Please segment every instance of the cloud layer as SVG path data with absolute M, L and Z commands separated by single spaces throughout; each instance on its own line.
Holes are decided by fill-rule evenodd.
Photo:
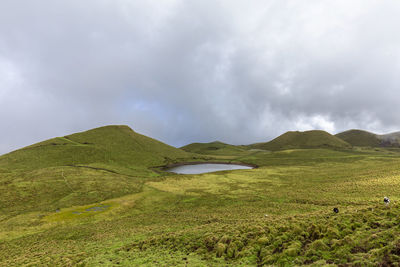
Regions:
M 400 5 L 398 1 L 361 0 L 317 1 L 277 0 L 248 2 L 225 0 L 184 1 L 175 0 L 155 1 L 102 0 L 36 1 L 3 0 L 0 7 L 0 154 L 48 138 L 108 124 L 127 124 L 137 131 L 176 146 L 196 141 L 209 141 L 218 140 L 238 144 L 266 141 L 288 130 L 323 129 L 333 133 L 352 128 L 360 128 L 380 133 L 400 130 L 400 36 L 397 29 L 400 24 Z

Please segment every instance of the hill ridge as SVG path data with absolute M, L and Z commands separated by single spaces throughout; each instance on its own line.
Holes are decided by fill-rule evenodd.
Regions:
M 53 138 L 16 150 L 4 155 L 0 156 L 0 166 L 6 162 L 11 161 L 22 168 L 29 166 L 34 169 L 45 167 L 54 166 L 84 164 L 98 164 L 114 162 L 113 164 L 134 165 L 143 165 L 147 166 L 160 165 L 167 159 L 172 160 L 183 157 L 187 157 L 187 152 L 136 132 L 126 125 L 108 125 L 60 137 Z
M 351 145 L 337 137 L 336 137 L 325 131 L 321 130 L 312 130 L 308 131 L 289 131 L 283 134 L 268 142 L 257 143 L 249 145 L 250 148 L 269 150 L 297 149 L 310 148 L 338 148 L 343 149 L 351 147 Z
M 376 134 L 368 131 L 357 129 L 352 129 L 336 134 L 335 136 L 349 143 L 354 146 L 375 147 L 400 147 L 400 132 L 394 132 L 386 134 Z
M 246 146 L 240 146 L 233 145 L 219 141 L 212 141 L 214 142 L 203 143 L 199 142 L 195 142 L 181 147 L 181 149 L 187 152 L 202 154 L 213 154 L 215 155 L 227 153 L 227 154 L 234 153 L 239 153 L 247 150 Z

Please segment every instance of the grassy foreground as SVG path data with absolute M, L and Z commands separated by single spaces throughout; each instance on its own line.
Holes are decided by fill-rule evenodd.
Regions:
M 241 266 L 271 265 L 276 266 L 315 265 L 396 266 L 400 260 L 400 155 L 398 150 L 366 149 L 331 150 L 327 149 L 297 149 L 272 152 L 258 149 L 249 150 L 228 148 L 226 152 L 213 155 L 200 155 L 176 149 L 122 127 L 106 127 L 41 143 L 0 157 L 0 266 L 138 266 L 222 266 L 226 265 Z M 163 172 L 154 167 L 180 161 L 214 160 L 239 162 L 259 165 L 258 169 L 229 171 L 197 175 L 175 175 Z M 383 204 L 383 196 L 389 196 L 391 200 L 389 207 Z M 338 214 L 331 212 L 334 207 L 340 208 Z

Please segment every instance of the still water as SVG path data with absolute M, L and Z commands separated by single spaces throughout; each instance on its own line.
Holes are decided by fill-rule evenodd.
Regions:
M 232 164 L 216 164 L 204 163 L 206 164 L 201 164 L 185 165 L 174 167 L 167 170 L 169 172 L 171 172 L 181 174 L 197 174 L 213 172 L 218 171 L 228 170 L 247 169 L 252 169 L 253 167 L 246 166 L 242 165 Z

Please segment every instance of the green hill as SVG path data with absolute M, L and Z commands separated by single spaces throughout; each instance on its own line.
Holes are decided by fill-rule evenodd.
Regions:
M 263 143 L 259 143 L 250 145 L 249 147 L 257 149 L 272 150 L 272 151 L 290 149 L 317 148 L 349 148 L 350 144 L 324 131 L 318 130 L 313 130 L 311 131 L 300 132 L 298 131 L 289 131 L 278 137 L 269 142 Z
M 381 141 L 380 145 L 384 147 L 400 147 L 400 132 L 396 132 L 392 133 L 383 135 L 378 135 L 378 137 Z
M 243 152 L 247 150 L 247 148 L 243 146 L 237 146 L 224 143 L 217 141 L 213 142 L 207 143 L 194 143 L 181 147 L 181 149 L 188 152 L 201 154 L 216 155 L 226 155 Z
M 363 146 L 376 147 L 380 146 L 381 141 L 380 140 L 377 136 L 376 134 L 361 130 L 350 130 L 334 135 L 337 137 L 345 141 L 354 146 Z
M 11 211 L 19 211 L 21 207 L 35 209 L 52 209 L 76 204 L 80 205 L 139 191 L 145 177 L 158 176 L 150 167 L 171 163 L 180 158 L 186 158 L 190 155 L 186 152 L 135 132 L 127 126 L 106 126 L 62 137 L 58 137 L 23 148 L 0 157 L 0 194 L 4 197 L 0 203 L 0 209 Z
M 173 160 L 180 157 L 186 157 L 188 154 L 181 150 L 135 132 L 127 126 L 106 126 L 62 137 L 53 138 L 15 151 L 0 157 L 0 166 L 12 163 L 13 169 L 36 169 L 45 167 L 86 164 L 103 164 L 121 166 L 152 166 L 160 164 L 169 159 Z
M 400 132 L 397 132 L 383 135 L 379 135 L 369 132 L 361 130 L 349 130 L 344 132 L 336 134 L 335 136 L 345 141 L 354 146 L 373 147 L 400 147 Z

